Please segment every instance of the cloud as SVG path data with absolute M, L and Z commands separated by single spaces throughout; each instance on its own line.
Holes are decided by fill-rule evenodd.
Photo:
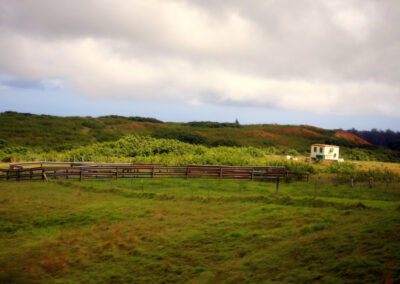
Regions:
M 29 79 L 0 75 L 0 90 L 19 89 L 42 90 L 55 90 L 64 88 L 64 84 L 63 80 L 56 78 Z
M 393 25 L 400 14 L 400 4 L 396 1 L 287 1 L 222 1 L 100 0 L 63 1 L 45 0 L 28 0 L 14 1 L 0 0 L 0 72 L 23 78 L 29 82 L 46 78 L 63 78 L 76 93 L 95 99 L 107 98 L 175 102 L 265 106 L 283 109 L 338 114 L 382 114 L 399 116 L 400 98 L 399 74 L 400 60 L 400 29 Z

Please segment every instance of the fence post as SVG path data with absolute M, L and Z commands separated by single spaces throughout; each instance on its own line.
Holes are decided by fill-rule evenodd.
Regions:
M 251 179 L 253 182 L 254 178 L 254 166 L 252 169 L 251 175 Z M 278 177 L 278 179 L 279 179 L 279 178 Z M 278 182 L 279 184 L 279 181 Z
M 9 170 L 7 170 L 6 175 L 6 179 L 8 182 L 9 178 Z
M 48 181 L 47 176 L 45 172 L 45 169 L 42 169 L 42 180 Z
M 373 177 L 371 177 L 369 181 L 369 188 L 373 188 L 373 184 L 374 186 L 373 181 Z
M 223 174 L 223 169 L 221 165 L 220 170 L 219 177 L 222 178 Z
M 155 172 L 155 167 L 153 165 L 152 169 L 152 172 L 151 177 L 154 178 Z
M 31 168 L 30 171 L 30 175 L 29 173 L 30 179 L 31 181 L 32 179 L 32 177 L 33 173 Z
M 17 169 L 17 179 L 16 177 L 17 181 L 20 181 L 20 169 Z
M 116 167 L 116 180 L 118 180 L 118 167 Z
M 83 173 L 83 168 L 80 168 L 80 181 L 82 181 Z
M 280 179 L 278 175 L 276 178 L 276 198 L 279 198 L 279 181 Z
M 188 165 L 186 168 L 186 179 L 188 179 L 189 169 Z

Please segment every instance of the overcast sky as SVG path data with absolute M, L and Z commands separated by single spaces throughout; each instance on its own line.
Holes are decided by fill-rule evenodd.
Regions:
M 178 121 L 203 120 L 233 121 L 236 117 L 246 123 L 282 123 L 297 124 L 308 123 L 331 128 L 390 128 L 400 130 L 400 1 L 361 1 L 246 0 L 194 0 L 190 1 L 146 0 L 0 0 L 0 111 L 8 110 L 65 115 L 101 115 L 106 114 L 143 115 Z

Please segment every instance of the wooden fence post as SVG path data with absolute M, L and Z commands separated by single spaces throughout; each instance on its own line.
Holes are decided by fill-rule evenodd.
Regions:
M 369 181 L 369 188 L 373 188 L 373 184 L 374 186 L 373 182 L 374 184 L 373 178 L 372 176 Z
M 116 180 L 118 180 L 118 167 L 116 167 Z
M 279 181 L 280 179 L 278 175 L 276 178 L 276 198 L 279 198 Z
M 82 181 L 83 175 L 83 168 L 80 168 L 80 181 Z
M 153 165 L 152 169 L 152 172 L 151 177 L 154 178 L 155 172 L 155 167 Z
M 251 179 L 253 182 L 254 178 L 254 168 L 253 166 L 251 173 Z M 278 182 L 279 184 L 279 181 Z
M 8 182 L 9 178 L 9 170 L 7 170 L 6 175 L 6 179 Z
M 32 179 L 33 172 L 32 169 L 30 169 L 30 172 L 29 175 L 31 181 Z
M 224 168 L 220 167 L 220 171 L 219 176 L 221 179 L 223 176 L 223 169 Z
M 188 179 L 189 172 L 189 168 L 187 165 L 186 170 L 186 179 Z
M 42 169 L 42 180 L 47 181 L 48 181 L 48 179 L 46 174 L 45 169 Z
M 20 169 L 17 169 L 17 176 L 16 180 L 19 181 L 20 181 Z

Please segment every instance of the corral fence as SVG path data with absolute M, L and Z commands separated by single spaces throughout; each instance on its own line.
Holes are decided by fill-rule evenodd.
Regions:
M 89 180 L 124 179 L 149 178 L 211 178 L 230 179 L 253 180 L 262 180 L 275 179 L 279 184 L 279 180 L 286 179 L 308 180 L 308 175 L 288 172 L 285 167 L 259 166 L 232 166 L 210 165 L 167 166 L 160 164 L 130 163 L 99 163 L 53 162 L 30 162 L 26 163 L 11 163 L 9 169 L 0 169 L 0 179 L 22 181 L 47 180 L 50 178 L 57 179 L 78 180 L 76 181 Z

